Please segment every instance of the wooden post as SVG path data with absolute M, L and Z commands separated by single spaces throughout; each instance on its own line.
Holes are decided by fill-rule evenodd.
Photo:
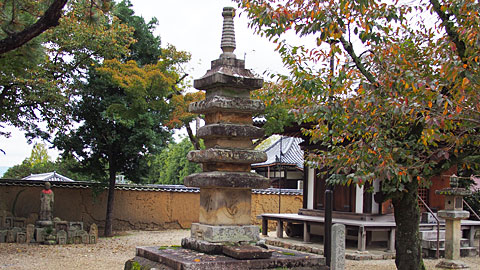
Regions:
M 394 252 L 395 250 L 395 228 L 391 228 L 389 234 L 389 247 L 388 251 L 390 252 Z
M 279 219 L 278 221 L 277 219 L 277 228 L 276 232 L 277 234 L 277 238 L 283 238 L 283 221 Z
M 359 251 L 365 251 L 366 249 L 366 232 L 364 226 L 360 226 L 358 230 L 358 243 L 357 247 Z
M 268 234 L 268 219 L 266 217 L 262 217 L 262 234 L 263 236 L 267 236 Z
M 326 265 L 330 267 L 331 261 L 331 240 L 332 220 L 333 194 L 332 190 L 327 189 L 325 192 L 325 223 L 324 232 L 325 230 L 324 237 L 324 252 L 326 260 Z
M 310 226 L 307 221 L 304 221 L 303 226 L 304 224 L 303 236 L 304 242 L 310 242 Z

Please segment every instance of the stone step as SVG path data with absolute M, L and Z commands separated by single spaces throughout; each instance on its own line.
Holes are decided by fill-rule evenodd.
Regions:
M 478 248 L 476 247 L 461 247 L 460 250 L 460 256 L 463 257 L 473 257 L 477 255 L 478 253 Z M 436 255 L 436 247 L 432 249 L 422 249 L 422 253 L 424 257 L 430 258 L 434 258 Z M 445 249 L 443 248 L 439 248 L 440 257 L 445 257 Z
M 436 249 L 436 239 L 430 239 L 426 240 L 422 239 L 421 244 L 422 242 L 422 248 L 432 249 Z M 463 247 L 469 247 L 469 240 L 465 238 L 462 238 L 460 241 L 460 246 Z M 444 248 L 445 244 L 445 239 L 441 239 L 441 237 L 439 240 L 439 244 L 440 248 Z
M 435 230 L 429 230 L 425 231 L 420 231 L 420 239 L 425 240 L 432 240 L 432 239 L 436 240 L 437 236 L 437 231 Z M 444 239 L 445 237 L 445 230 L 439 230 L 439 237 L 440 239 Z

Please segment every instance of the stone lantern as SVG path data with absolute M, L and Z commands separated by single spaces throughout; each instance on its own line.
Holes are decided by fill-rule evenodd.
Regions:
M 445 196 L 445 209 L 438 211 L 438 216 L 445 219 L 445 260 L 443 260 L 436 266 L 441 268 L 456 269 L 467 268 L 469 267 L 459 261 L 460 257 L 460 241 L 462 236 L 461 225 L 461 220 L 469 218 L 469 212 L 463 210 L 463 197 L 471 194 L 471 192 L 463 188 L 458 188 L 457 178 L 454 174 L 451 178 L 451 187 L 436 191 L 436 194 L 443 195 Z

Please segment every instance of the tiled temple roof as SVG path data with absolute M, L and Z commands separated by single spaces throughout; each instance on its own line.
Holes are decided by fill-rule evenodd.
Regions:
M 124 184 L 116 184 L 116 190 L 137 191 L 169 192 L 199 193 L 199 188 L 191 187 L 187 187 L 183 185 L 168 185 L 152 184 L 146 185 Z M 65 182 L 57 181 L 59 182 L 51 182 L 53 188 L 71 188 L 84 189 L 102 186 L 102 184 L 95 182 L 85 182 L 81 181 Z M 0 186 L 12 186 L 35 187 L 43 187 L 45 181 L 31 180 L 5 179 L 0 179 Z M 281 189 L 270 188 L 266 189 L 253 189 L 252 194 L 277 194 L 281 193 L 283 195 L 302 195 L 302 190 L 290 189 Z
M 54 171 L 52 172 L 37 174 L 32 174 L 26 177 L 22 178 L 22 180 L 41 181 L 57 182 L 58 181 L 67 182 L 71 182 L 75 181 L 58 173 Z
M 304 151 L 300 148 L 299 144 L 303 142 L 303 139 L 299 138 L 291 137 L 287 137 L 283 136 L 265 150 L 268 158 L 267 161 L 260 163 L 252 164 L 252 168 L 271 166 L 280 165 L 280 161 L 282 165 L 289 165 L 296 166 L 298 169 L 303 170 L 304 164 Z M 282 155 L 279 154 L 282 153 Z

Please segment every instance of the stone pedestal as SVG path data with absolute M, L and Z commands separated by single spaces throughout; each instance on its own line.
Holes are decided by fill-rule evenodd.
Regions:
M 258 226 L 254 225 L 234 226 L 221 226 L 209 225 L 197 223 L 193 223 L 191 227 L 191 238 L 210 242 L 215 243 L 230 243 L 251 242 L 255 242 L 259 240 L 259 230 Z
M 263 269 L 284 269 L 307 270 L 327 270 L 330 268 L 325 265 L 325 258 L 317 255 L 278 248 L 272 248 L 272 255 L 268 258 L 244 259 L 236 259 L 229 256 L 221 255 L 214 256 L 189 249 L 172 247 L 160 247 L 137 247 L 136 256 L 125 263 L 125 270 L 139 269 L 138 264 L 143 268 L 140 269 L 156 269 L 171 270 L 175 269 L 190 270 L 199 270 L 203 269 L 214 270 L 223 270 L 227 269 L 232 270 Z M 249 251 L 244 251 L 243 255 Z

